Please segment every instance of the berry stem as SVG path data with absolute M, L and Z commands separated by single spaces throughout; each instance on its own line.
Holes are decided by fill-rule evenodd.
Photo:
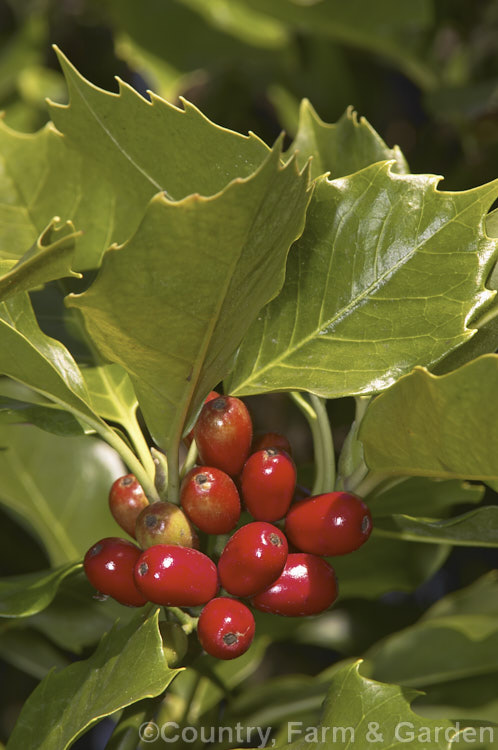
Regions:
M 326 407 L 326 400 L 310 393 L 311 405 L 300 392 L 291 392 L 291 397 L 307 419 L 312 434 L 315 463 L 315 479 L 312 491 L 312 495 L 333 491 L 335 483 L 335 459 L 332 433 Z
M 138 457 L 150 478 L 155 477 L 155 465 L 148 445 L 136 417 L 136 410 L 135 412 L 130 413 L 125 426 L 126 430 Z
M 323 471 L 322 484 L 318 491 L 322 493 L 333 491 L 335 486 L 336 468 L 334 447 L 332 430 L 326 407 L 326 399 L 321 398 L 313 394 L 310 394 L 311 402 L 316 412 L 319 431 L 320 445 L 323 463 Z M 313 494 L 319 494 L 314 492 Z
M 178 607 L 171 606 L 166 608 L 166 611 L 173 614 L 176 618 L 180 624 L 185 633 L 188 635 L 194 631 L 197 627 L 198 617 L 194 617 L 190 615 L 182 609 Z
M 168 483 L 167 492 L 167 500 L 172 503 L 179 505 L 180 481 L 178 459 L 178 444 L 171 446 L 171 447 L 167 454 Z
M 161 500 L 166 500 L 168 487 L 168 469 L 167 458 L 165 454 L 152 446 L 151 450 L 151 454 L 155 468 L 155 487 Z

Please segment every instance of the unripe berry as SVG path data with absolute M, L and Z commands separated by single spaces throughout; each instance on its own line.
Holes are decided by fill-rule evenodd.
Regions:
M 239 474 L 250 451 L 252 436 L 252 422 L 246 406 L 240 399 L 228 396 L 221 396 L 204 405 L 194 428 L 194 434 L 202 463 L 222 470 L 231 476 L 235 476 Z
M 257 610 L 285 616 L 305 616 L 317 614 L 327 609 L 336 600 L 338 592 L 336 579 L 334 570 L 326 560 L 315 555 L 304 553 L 290 553 L 281 576 L 266 590 L 250 599 L 252 604 Z
M 289 541 L 300 550 L 319 555 L 335 556 L 347 554 L 357 549 L 369 538 L 372 528 L 371 514 L 367 506 L 358 496 L 345 492 L 330 492 L 299 501 L 291 507 L 286 517 L 285 530 Z
M 274 582 L 282 573 L 288 554 L 288 545 L 285 536 L 277 527 L 265 522 L 254 522 L 241 527 L 228 541 L 219 559 L 218 568 L 221 584 L 226 591 L 235 596 L 245 597 L 252 596 L 264 590 Z
M 255 621 L 253 615 L 246 605 L 236 600 L 226 597 L 220 597 L 211 600 L 203 609 L 199 618 L 197 631 L 199 640 L 204 650 L 209 654 L 217 658 L 226 660 L 235 658 L 246 652 L 251 644 L 255 633 Z
M 181 506 L 190 520 L 194 524 L 202 531 L 209 534 L 224 534 L 230 532 L 236 525 L 240 515 L 241 507 L 238 491 L 233 481 L 227 473 L 212 467 L 203 466 L 193 468 L 185 477 L 182 483 L 180 495 Z
M 90 583 L 101 593 L 110 596 L 120 603 L 129 606 L 141 607 L 149 600 L 139 591 L 135 584 L 133 572 L 135 565 L 142 551 L 130 541 L 114 537 L 108 537 L 102 539 L 93 545 L 87 552 L 84 558 L 84 571 Z
M 204 604 L 216 596 L 219 586 L 217 568 L 209 558 L 198 550 L 186 547 L 159 544 L 148 548 L 140 556 L 135 564 L 134 575 L 137 587 L 149 601 L 166 606 L 191 607 Z
M 177 506 L 169 502 L 158 501 L 145 508 L 137 518 L 135 529 L 136 539 L 143 549 L 159 544 L 168 544 L 198 548 L 198 538 L 195 530 L 183 511 Z
M 109 495 L 109 507 L 112 515 L 121 528 L 132 537 L 135 537 L 135 526 L 136 520 L 141 511 L 150 504 L 141 486 L 133 474 L 128 474 L 114 481 L 111 487 Z
M 176 623 L 161 621 L 159 624 L 159 628 L 163 642 L 163 650 L 167 663 L 168 667 L 175 667 L 180 664 L 186 653 L 188 648 L 188 637 L 180 625 Z
M 285 451 L 290 456 L 292 456 L 292 449 L 288 439 L 280 433 L 268 432 L 254 438 L 251 451 L 253 453 L 270 448 L 274 448 Z
M 296 469 L 292 458 L 286 453 L 277 449 L 270 448 L 252 454 L 245 463 L 241 476 L 241 493 L 247 509 L 255 519 L 263 521 L 275 521 L 284 517 L 291 504 L 296 484 Z

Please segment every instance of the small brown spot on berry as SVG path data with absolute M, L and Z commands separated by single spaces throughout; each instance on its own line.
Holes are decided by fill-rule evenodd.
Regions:
M 156 528 L 159 522 L 159 520 L 156 515 L 150 514 L 152 515 L 147 515 L 145 518 L 145 524 L 148 529 L 152 529 Z
M 131 485 L 135 481 L 134 478 L 134 477 L 127 475 L 128 476 L 123 477 L 120 481 L 121 486 L 127 486 Z
M 227 646 L 231 646 L 237 643 L 238 642 L 238 638 L 236 634 L 232 632 L 228 633 L 226 633 L 223 637 L 223 641 Z
M 370 519 L 368 515 L 364 515 L 363 520 L 362 518 L 361 531 L 364 535 L 365 534 L 370 530 Z
M 89 557 L 93 557 L 97 555 L 102 551 L 103 547 L 102 543 L 98 542 L 100 543 L 97 543 L 89 550 L 88 555 Z
M 280 537 L 276 534 L 275 533 L 271 533 L 269 537 L 270 543 L 274 546 L 278 546 L 276 547 L 282 546 L 282 541 Z
M 146 562 L 142 562 L 138 568 L 138 574 L 141 576 L 145 576 L 148 572 L 148 565 Z

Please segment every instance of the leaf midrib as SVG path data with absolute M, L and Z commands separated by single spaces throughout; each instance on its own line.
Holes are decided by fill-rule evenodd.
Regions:
M 297 344 L 288 348 L 279 356 L 271 360 L 263 367 L 258 370 L 253 369 L 249 377 L 239 383 L 233 394 L 241 392 L 248 384 L 261 377 L 265 372 L 281 365 L 287 359 L 318 337 L 320 331 L 329 328 L 352 314 L 370 294 L 375 292 L 382 287 L 384 281 L 393 275 L 408 262 L 419 252 L 423 252 L 422 248 L 447 226 L 449 222 L 456 221 L 461 214 L 470 210 L 475 205 L 483 201 L 479 194 L 475 200 L 466 205 L 433 233 L 419 245 L 414 245 L 413 249 L 398 262 L 373 282 L 359 295 L 351 300 L 347 306 L 342 308 L 326 323 L 322 323 L 312 330 L 310 334 L 301 339 Z M 257 362 L 262 349 L 261 344 L 256 361 Z M 325 334 L 320 338 L 326 338 L 331 334 Z M 335 243 L 334 244 L 331 255 L 334 253 Z M 298 317 L 294 316 L 294 325 Z M 393 175 L 398 179 L 403 176 Z

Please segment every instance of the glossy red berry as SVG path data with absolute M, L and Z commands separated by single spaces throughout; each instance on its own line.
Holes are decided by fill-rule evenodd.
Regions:
M 304 553 L 290 553 L 281 576 L 268 589 L 250 599 L 252 604 L 257 610 L 285 616 L 304 616 L 317 614 L 327 609 L 336 600 L 338 592 L 336 579 L 334 570 L 326 560 L 315 555 Z
M 246 406 L 240 399 L 228 396 L 220 396 L 204 405 L 194 428 L 194 434 L 202 463 L 222 470 L 231 476 L 237 476 L 242 469 L 246 459 L 249 454 L 252 440 L 252 421 Z
M 301 500 L 293 505 L 287 515 L 285 525 L 286 534 L 290 542 L 300 550 L 320 555 L 334 556 L 347 554 L 357 549 L 369 538 L 372 528 L 371 514 L 367 506 L 358 496 L 345 492 L 331 492 Z
M 161 544 L 147 548 L 137 560 L 134 571 L 135 581 L 138 588 L 149 601 L 166 606 L 189 607 L 204 604 L 216 596 L 219 586 L 217 568 L 210 558 L 199 551 L 192 548 Z
M 254 438 L 252 446 L 252 453 L 256 452 L 260 450 L 264 450 L 270 448 L 274 448 L 285 451 L 287 453 L 292 457 L 292 449 L 288 439 L 280 433 L 268 432 Z
M 284 517 L 288 510 L 292 500 L 296 484 L 296 469 L 292 458 L 286 453 L 278 449 L 269 448 L 252 454 L 245 463 L 241 476 L 241 493 L 247 509 L 255 519 L 265 521 L 275 521 Z
M 181 508 L 171 502 L 159 501 L 145 508 L 139 515 L 136 521 L 135 531 L 137 541 L 143 549 L 159 544 L 172 544 L 187 547 L 198 547 L 199 543 L 197 534 L 191 523 Z
M 194 439 L 194 431 L 193 429 L 184 437 L 184 442 L 187 448 L 189 448 L 191 444 Z M 205 399 L 203 404 L 205 404 L 214 399 L 220 397 L 219 393 L 215 391 L 211 391 Z
M 255 621 L 252 613 L 247 606 L 237 600 L 225 597 L 220 597 L 211 600 L 203 609 L 199 618 L 197 631 L 199 640 L 204 650 L 212 656 L 224 660 L 236 658 L 246 652 L 251 644 L 255 633 Z
M 235 596 L 246 597 L 254 595 L 262 591 L 272 584 L 282 573 L 288 554 L 288 545 L 284 534 L 276 527 L 269 523 L 256 521 L 241 527 L 228 541 L 219 559 L 218 568 L 221 585 L 229 593 Z
M 124 605 L 139 607 L 147 603 L 148 599 L 139 590 L 135 584 L 133 572 L 135 565 L 141 554 L 141 550 L 130 541 L 114 537 L 108 537 L 102 539 L 93 545 L 87 552 L 84 558 L 84 571 L 90 583 L 102 594 L 108 595 Z
M 149 503 L 142 487 L 133 474 L 128 474 L 114 481 L 111 487 L 109 495 L 109 507 L 112 515 L 121 528 L 132 537 L 135 537 L 135 525 L 137 517 L 140 513 Z
M 240 516 L 241 508 L 239 493 L 233 481 L 227 473 L 212 467 L 203 466 L 193 468 L 185 477 L 181 486 L 180 499 L 182 508 L 190 520 L 194 524 L 202 531 L 209 534 L 224 534 L 229 532 L 235 527 Z

